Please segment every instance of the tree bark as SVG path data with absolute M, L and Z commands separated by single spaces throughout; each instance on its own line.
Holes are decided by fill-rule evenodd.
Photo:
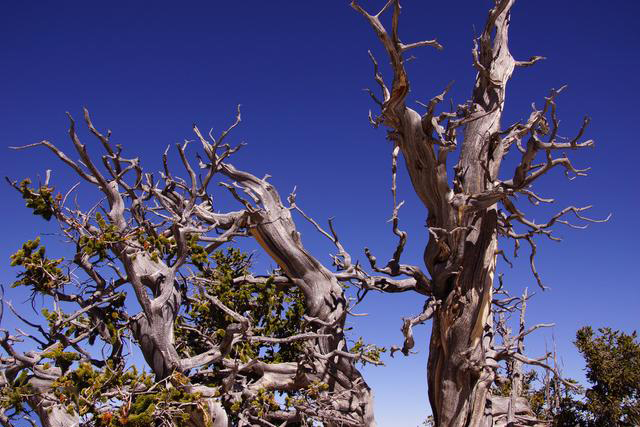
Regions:
M 376 425 L 373 412 L 373 393 L 356 367 L 353 359 L 348 359 L 343 353 L 349 352 L 344 330 L 344 325 L 347 314 L 347 304 L 343 290 L 335 275 L 331 272 L 307 251 L 302 244 L 301 237 L 292 219 L 290 209 L 284 206 L 276 189 L 270 184 L 248 173 L 237 170 L 231 164 L 224 164 L 222 172 L 258 198 L 263 209 L 252 214 L 252 219 L 256 225 L 251 231 L 252 236 L 304 294 L 305 311 L 313 324 L 314 332 L 328 336 L 307 343 L 308 351 L 319 356 L 315 361 L 313 370 L 306 372 L 307 382 L 320 381 L 328 384 L 329 390 L 335 394 L 334 405 L 339 412 L 351 414 L 356 421 L 353 425 L 372 427 Z M 327 420 L 326 425 L 330 427 L 345 424 Z
M 63 404 L 58 402 L 58 399 L 53 395 L 52 388 L 53 381 L 62 374 L 59 368 L 54 367 L 46 370 L 46 375 L 52 378 L 39 378 L 35 376 L 28 381 L 35 393 L 26 399 L 29 405 L 37 415 L 43 427 L 77 427 L 79 424 L 79 417 L 73 406 L 69 408 Z
M 481 426 L 489 388 L 493 380 L 493 371 L 485 364 L 486 352 L 490 347 L 492 336 L 492 292 L 497 242 L 495 229 L 496 211 L 493 207 L 477 217 L 473 223 L 480 231 L 472 232 L 460 245 L 464 245 L 463 268 L 457 276 L 449 279 L 452 289 L 447 289 L 440 305 L 435 311 L 429 350 L 428 373 L 429 398 L 437 425 L 448 426 Z

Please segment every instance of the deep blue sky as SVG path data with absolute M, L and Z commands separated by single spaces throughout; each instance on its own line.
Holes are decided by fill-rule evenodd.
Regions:
M 372 48 L 381 63 L 386 62 L 370 26 L 343 0 L 322 1 L 166 2 L 4 2 L 0 10 L 0 145 L 3 174 L 13 178 L 34 177 L 52 167 L 54 184 L 63 189 L 78 181 L 44 149 L 13 153 L 7 146 L 28 144 L 46 138 L 68 149 L 66 110 L 80 119 L 82 106 L 88 107 L 98 128 L 111 128 L 115 142 L 123 144 L 127 153 L 140 156 L 150 170 L 157 170 L 164 147 L 191 137 L 191 125 L 220 130 L 233 120 L 235 104 L 243 104 L 243 123 L 232 139 L 250 144 L 235 159 L 236 165 L 260 176 L 268 172 L 284 196 L 297 184 L 299 205 L 318 220 L 335 216 L 337 229 L 348 248 L 362 260 L 362 248 L 369 245 L 382 261 L 388 257 L 395 242 L 386 221 L 390 216 L 390 147 L 383 130 L 369 127 L 366 111 L 374 106 L 362 89 L 374 86 L 367 49 Z M 582 362 L 571 343 L 577 329 L 585 324 L 635 330 L 640 294 L 636 265 L 638 258 L 638 136 L 639 3 L 627 1 L 519 1 L 512 9 L 511 50 L 518 60 L 541 54 L 549 59 L 529 69 L 518 69 L 508 88 L 504 126 L 529 116 L 531 101 L 540 105 L 550 88 L 569 85 L 558 101 L 564 136 L 574 135 L 584 113 L 593 118 L 587 135 L 597 140 L 596 149 L 572 154 L 576 164 L 593 166 L 591 176 L 568 182 L 560 173 L 548 176 L 537 188 L 543 195 L 556 198 L 557 206 L 594 204 L 593 216 L 613 215 L 611 222 L 581 231 L 559 229 L 564 243 L 539 243 L 538 269 L 552 290 L 537 295 L 529 307 L 529 322 L 557 322 L 553 331 L 566 375 L 583 380 Z M 436 38 L 445 46 L 445 51 L 418 50 L 409 66 L 413 99 L 428 100 L 454 79 L 453 100 L 460 104 L 469 98 L 474 77 L 470 52 L 474 28 L 481 29 L 490 1 L 445 2 L 405 0 L 400 33 L 404 42 Z M 367 370 L 367 378 L 375 391 L 380 426 L 416 426 L 427 413 L 425 375 L 428 326 L 416 327 L 418 355 L 389 359 L 387 367 Z M 360 308 L 370 316 L 353 320 L 357 334 L 384 346 L 401 343 L 401 317 L 416 314 L 424 302 L 414 296 L 374 296 Z M 8 285 L 15 279 L 7 259 L 23 241 L 56 229 L 28 213 L 17 193 L 5 184 L 0 186 L 4 207 L 1 282 Z M 406 259 L 419 264 L 425 241 L 425 211 L 413 193 L 404 172 L 400 176 L 400 198 L 407 200 L 401 212 L 401 226 L 410 232 Z M 518 292 L 526 286 L 535 291 L 535 283 L 528 270 L 526 249 L 513 271 L 500 264 L 509 285 Z M 298 220 L 306 245 L 324 262 L 332 248 L 303 222 Z M 550 330 L 528 340 L 531 355 L 540 355 L 551 340 Z M 551 211 L 527 209 L 540 222 Z M 361 1 L 372 12 L 381 6 L 383 1 Z M 26 296 L 14 290 L 8 296 L 17 303 Z M 80 191 L 91 201 L 97 197 L 86 187 Z M 266 268 L 270 260 L 258 255 L 258 265 Z M 98 145 L 85 137 L 97 154 Z M 57 238 L 47 238 L 55 250 Z

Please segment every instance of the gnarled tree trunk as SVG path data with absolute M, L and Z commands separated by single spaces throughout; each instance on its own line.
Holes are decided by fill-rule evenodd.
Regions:
M 47 380 L 34 377 L 29 382 L 36 391 L 33 396 L 29 397 L 27 401 L 38 417 L 42 424 L 42 427 L 77 427 L 79 424 L 79 417 L 74 408 L 69 408 L 65 405 L 58 402 L 51 391 L 52 380 Z M 58 367 L 49 370 L 55 370 L 59 371 Z
M 491 209 L 473 221 L 473 225 L 479 231 L 472 231 L 460 244 L 464 251 L 461 272 L 453 277 L 449 278 L 441 298 L 442 302 L 434 314 L 429 350 L 428 373 L 429 399 L 438 425 L 449 426 L 480 426 L 483 419 L 488 390 L 493 381 L 493 370 L 486 365 L 486 351 L 490 348 L 492 335 L 492 294 L 496 246 L 496 209 Z

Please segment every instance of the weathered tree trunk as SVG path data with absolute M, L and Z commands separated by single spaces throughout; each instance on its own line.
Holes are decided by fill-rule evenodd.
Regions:
M 276 189 L 270 184 L 247 173 L 236 170 L 233 166 L 226 164 L 223 169 L 224 173 L 258 198 L 264 209 L 254 213 L 252 219 L 258 225 L 250 231 L 254 238 L 302 292 L 304 296 L 305 310 L 315 332 L 327 336 L 307 343 L 308 351 L 318 356 L 311 371 L 305 372 L 308 383 L 319 381 L 326 383 L 335 396 L 333 405 L 339 412 L 349 414 L 353 417 L 354 423 L 336 422 L 329 419 L 325 420 L 325 424 L 330 427 L 340 425 L 356 425 L 366 427 L 376 427 L 373 411 L 373 393 L 349 356 L 344 329 L 347 313 L 347 304 L 344 292 L 335 275 L 324 266 L 305 249 L 290 213 L 290 209 L 284 206 Z
M 458 275 L 449 278 L 442 296 L 442 302 L 435 312 L 429 349 L 428 374 L 429 398 L 437 425 L 448 426 L 482 426 L 488 390 L 494 378 L 494 373 L 486 364 L 486 352 L 490 347 L 492 336 L 492 291 L 495 266 L 495 254 L 497 245 L 495 225 L 496 221 L 496 212 L 494 207 L 476 217 L 472 224 L 479 230 L 470 233 L 465 240 L 460 242 L 464 252 L 462 263 L 462 269 Z
M 79 417 L 75 409 L 69 409 L 63 404 L 57 402 L 58 399 L 50 393 L 51 381 L 43 381 L 35 379 L 30 382 L 39 393 L 27 399 L 28 403 L 37 415 L 43 427 L 77 427 L 79 424 Z
M 37 415 L 43 427 L 77 427 L 79 424 L 79 417 L 73 406 L 69 407 L 59 401 L 54 395 L 52 389 L 52 384 L 55 379 L 62 375 L 60 368 L 52 367 L 45 369 L 41 365 L 39 373 L 42 377 L 34 376 L 28 381 L 34 393 L 25 399 L 29 405 Z
M 498 209 L 496 203 L 484 207 L 480 200 L 495 191 L 495 185 L 503 154 L 503 147 L 497 140 L 504 103 L 506 85 L 516 65 L 508 50 L 507 35 L 510 2 L 502 2 L 490 13 L 489 22 L 479 41 L 480 49 L 474 51 L 479 71 L 472 99 L 471 114 L 477 115 L 465 125 L 459 161 L 455 168 L 453 218 L 433 216 L 435 226 L 446 230 L 461 229 L 462 233 L 450 233 L 442 246 L 449 247 L 449 272 L 455 266 L 453 274 L 445 276 L 446 284 L 434 284 L 435 297 L 442 302 L 435 314 L 430 347 L 428 384 L 431 404 L 437 424 L 445 426 L 480 426 L 486 423 L 485 410 L 489 388 L 494 378 L 494 373 L 487 363 L 487 353 L 492 343 L 492 293 L 498 243 Z M 432 277 L 438 277 L 437 257 L 425 260 Z M 491 32 L 496 25 L 496 35 L 492 44 Z

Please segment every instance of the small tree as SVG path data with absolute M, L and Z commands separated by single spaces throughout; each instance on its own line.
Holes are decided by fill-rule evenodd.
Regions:
M 636 332 L 629 334 L 607 328 L 598 329 L 598 335 L 588 326 L 577 331 L 575 345 L 583 356 L 586 363 L 585 369 L 587 379 L 591 386 L 585 390 L 573 381 L 562 380 L 558 376 L 553 377 L 547 372 L 540 387 L 536 388 L 532 380 L 536 380 L 537 375 L 535 371 L 530 371 L 526 376 L 525 396 L 529 399 L 531 407 L 538 419 L 545 420 L 555 427 L 594 427 L 635 426 L 640 424 L 640 344 L 637 340 Z M 509 387 L 497 390 L 497 394 L 508 394 Z
M 640 424 L 640 344 L 637 340 L 637 335 L 635 331 L 630 334 L 608 328 L 600 328 L 597 335 L 592 328 L 587 326 L 580 329 L 577 333 L 575 345 L 586 360 L 587 379 L 592 386 L 585 391 L 585 400 L 582 407 L 586 415 L 587 426 L 634 426 Z

